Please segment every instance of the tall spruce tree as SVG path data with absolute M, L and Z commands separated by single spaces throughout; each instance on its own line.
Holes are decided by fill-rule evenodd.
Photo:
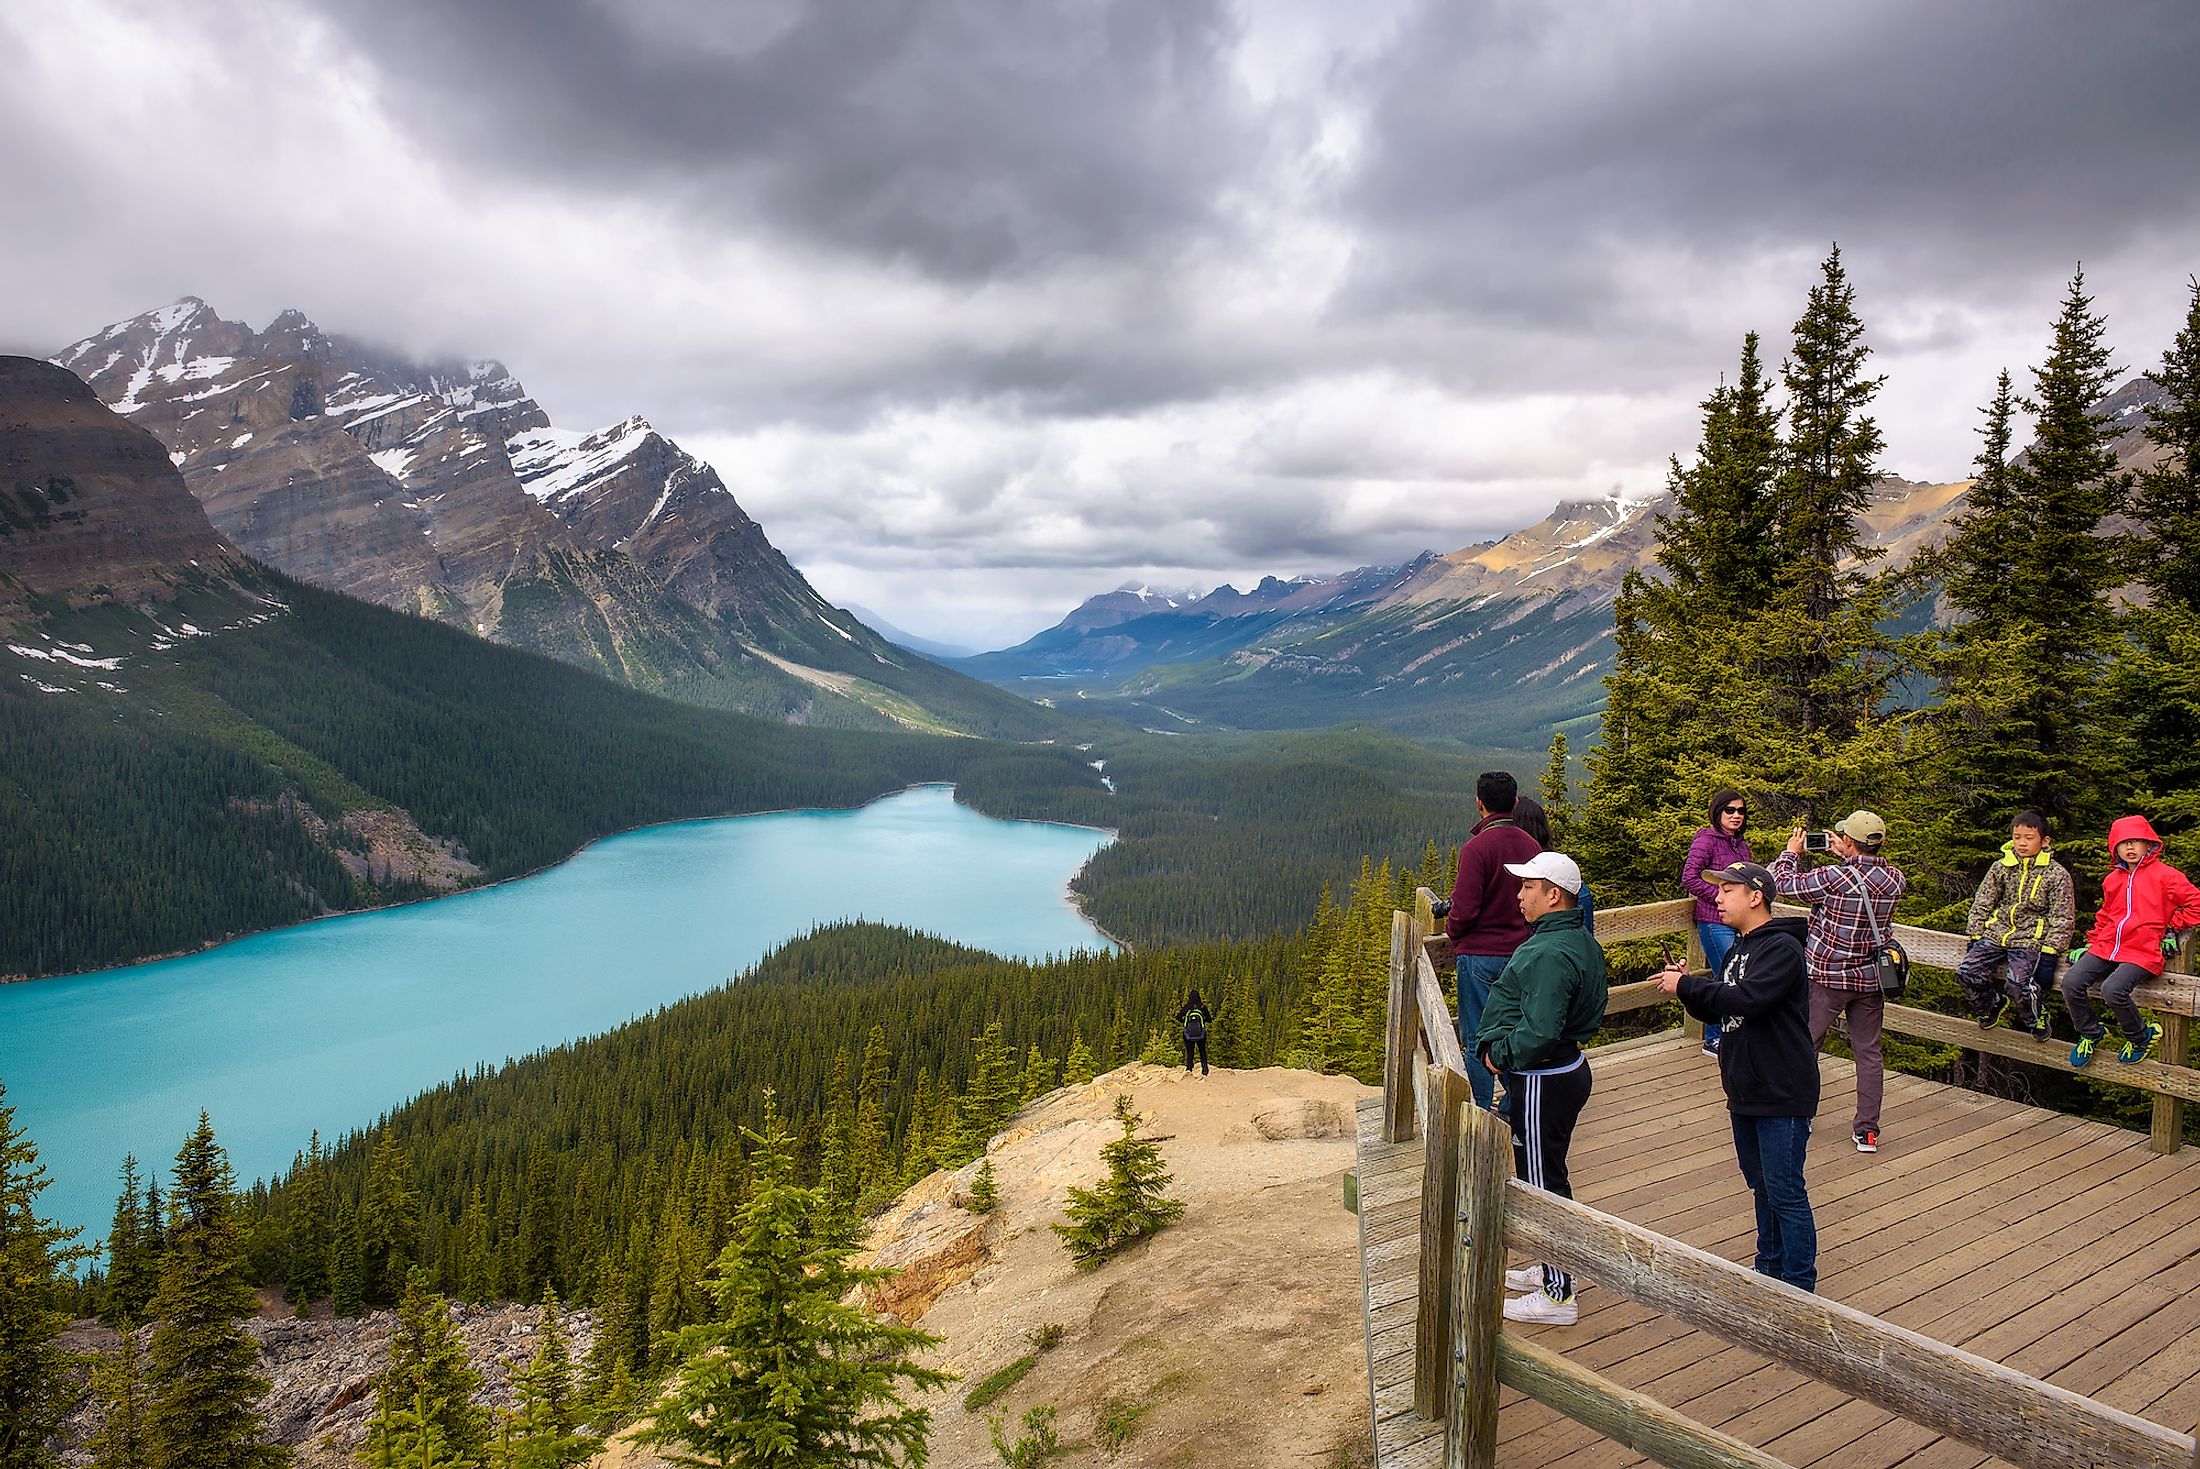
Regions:
M 2187 317 L 2157 369 L 2146 376 L 2160 390 L 2162 402 L 2150 407 L 2145 434 L 2160 453 L 2159 462 L 2139 476 L 2131 508 L 2142 532 L 2137 565 L 2150 595 L 2149 606 L 2134 613 L 2130 656 L 2123 660 L 2113 686 L 2114 713 L 2128 728 L 2131 768 L 2142 789 L 2135 802 L 2153 813 L 2175 860 L 2187 865 L 2200 860 L 2200 751 L 2191 734 L 2200 724 L 2200 280 L 2191 281 Z
M 269 1385 L 258 1373 L 258 1349 L 239 1324 L 256 1313 L 257 1303 L 244 1275 L 232 1171 L 205 1112 L 177 1154 L 168 1201 L 167 1241 L 159 1286 L 150 1307 L 156 1323 L 147 1349 L 146 1438 L 151 1469 L 263 1469 L 290 1463 L 290 1451 L 267 1442 L 255 1405 Z
M 59 1227 L 39 1214 L 38 1198 L 50 1184 L 34 1143 L 16 1124 L 4 1085 L 0 1083 L 0 1469 L 42 1469 L 59 1462 L 51 1440 L 72 1406 L 66 1371 L 68 1363 L 56 1340 L 70 1318 L 61 1308 L 63 1274 L 91 1251 L 71 1243 L 79 1231 Z
M 2130 557 L 2125 537 L 2105 533 L 2104 522 L 2124 508 L 2130 486 L 2113 450 L 2114 423 L 2097 408 L 2115 382 L 2103 317 L 2093 311 L 2081 269 L 2073 278 L 2056 320 L 2046 361 L 2032 370 L 2033 392 L 2020 404 L 2034 419 L 2034 441 L 2020 458 L 1995 463 L 2009 445 L 2006 388 L 1988 408 L 1979 496 L 1940 558 L 1948 570 L 1949 599 L 1966 618 L 1951 637 L 1977 694 L 1959 688 L 1950 708 L 1977 721 L 1939 741 L 1958 779 L 1975 788 L 1953 792 L 1970 824 L 1987 832 L 1994 846 L 2013 808 L 2040 809 L 2064 831 L 2096 824 L 2104 813 L 2097 791 L 2118 786 L 2114 717 L 2106 702 L 2106 681 L 2118 639 L 2113 594 L 2128 576 Z M 1987 700 L 1992 713 L 1982 721 L 1974 713 Z
M 820 1192 L 794 1183 L 793 1142 L 767 1089 L 763 1131 L 749 1134 L 758 1185 L 737 1219 L 735 1234 L 705 1280 L 720 1319 L 681 1331 L 677 1351 L 682 1367 L 639 1441 L 673 1449 L 673 1462 L 701 1466 L 770 1463 L 812 1466 L 923 1463 L 930 1410 L 907 1405 L 903 1394 L 943 1386 L 950 1378 L 918 1364 L 912 1354 L 937 1342 L 926 1333 L 873 1317 L 849 1298 L 882 1273 L 849 1265 L 858 1244 L 852 1225 Z
M 970 1151 L 956 1161 L 968 1161 L 1010 1118 L 1020 1105 L 1020 1090 L 1013 1048 L 1004 1039 L 1001 1023 L 997 1018 L 989 1022 L 983 1034 L 972 1039 L 975 1048 L 963 1101 L 963 1120 Z
M 581 1431 L 583 1412 L 574 1380 L 574 1364 L 555 1293 L 544 1293 L 535 1354 L 527 1367 L 514 1375 L 515 1404 L 497 1469 L 564 1469 L 587 1462 L 602 1446 L 602 1440 Z
M 1554 732 L 1548 748 L 1546 764 L 1540 780 L 1540 796 L 1550 828 L 1553 850 L 1570 851 L 1576 816 L 1572 800 L 1568 741 L 1563 731 Z
M 359 1215 L 364 1301 L 369 1306 L 391 1306 L 398 1300 L 412 1267 L 420 1258 L 421 1204 L 409 1157 L 394 1135 L 385 1130 L 375 1143 Z
M 99 1423 L 85 1443 L 91 1469 L 149 1469 L 151 1460 L 146 1428 L 147 1403 L 144 1350 L 135 1331 L 125 1322 L 114 1351 L 98 1355 L 91 1370 L 91 1392 L 99 1410 Z
M 126 1155 L 120 1171 L 120 1189 L 106 1242 L 107 1268 L 99 1318 L 113 1327 L 125 1320 L 144 1321 L 157 1281 L 157 1261 L 149 1246 L 141 1191 L 143 1184 L 135 1155 Z
M 402 1289 L 386 1367 L 378 1382 L 379 1421 L 388 1425 L 372 1447 L 398 1464 L 415 1463 L 435 1452 L 437 1464 L 478 1465 L 487 1457 L 491 1426 L 486 1411 L 472 1400 L 482 1386 L 480 1374 L 473 1369 L 450 1313 L 450 1302 L 432 1290 L 426 1271 L 413 1270 Z

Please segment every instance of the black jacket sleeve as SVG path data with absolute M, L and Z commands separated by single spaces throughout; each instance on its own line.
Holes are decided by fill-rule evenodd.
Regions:
M 1689 1013 L 1702 1020 L 1711 1021 L 1733 1016 L 1748 1018 L 1765 1014 L 1781 1005 L 1794 1003 L 1796 994 L 1807 982 L 1802 945 L 1786 935 L 1780 935 L 1763 944 L 1750 946 L 1740 983 L 1730 985 L 1713 976 L 1687 976 L 1679 984 L 1678 997 Z

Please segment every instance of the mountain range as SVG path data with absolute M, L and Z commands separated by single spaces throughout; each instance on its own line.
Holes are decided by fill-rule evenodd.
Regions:
M 897 646 L 823 599 L 773 545 L 712 469 L 636 416 L 590 433 L 559 429 L 507 368 L 495 361 L 421 363 L 321 330 L 302 313 L 287 310 L 258 332 L 191 297 L 97 331 L 52 358 L 162 443 L 217 530 L 247 554 L 303 582 L 442 621 L 687 701 L 802 723 L 1021 736 L 1059 725 L 1028 705 Z
M 1040 700 L 1118 715 L 1164 731 L 1297 728 L 1363 721 L 1422 738 L 1455 739 L 1482 749 L 1540 749 L 1555 728 L 1579 738 L 1593 729 L 1613 655 L 1610 608 L 1627 573 L 1652 566 L 1658 517 L 1674 508 L 1669 493 L 1564 502 L 1540 522 L 1493 542 L 1329 576 L 1264 580 L 1247 593 L 1228 586 L 1204 594 L 1124 588 L 1087 600 L 1054 626 L 1015 647 L 952 661 L 958 667 Z M 1865 540 L 1895 565 L 1941 540 L 1967 503 L 1969 480 L 1923 483 L 1888 477 L 1877 482 L 1864 521 Z M 2143 376 L 2127 383 L 2097 406 L 2119 427 L 2115 450 L 2127 469 L 2151 462 L 2156 450 L 2142 435 L 2146 409 L 2160 394 Z

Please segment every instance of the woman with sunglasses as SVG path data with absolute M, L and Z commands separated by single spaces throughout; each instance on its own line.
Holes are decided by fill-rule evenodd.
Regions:
M 1709 824 L 1695 831 L 1681 874 L 1683 887 L 1694 899 L 1693 916 L 1710 973 L 1717 974 L 1737 937 L 1734 929 L 1719 920 L 1716 884 L 1706 880 L 1705 873 L 1723 870 L 1735 862 L 1753 863 L 1755 859 L 1745 835 L 1748 802 L 1740 790 L 1722 789 L 1710 800 Z M 1721 1032 L 1716 1022 L 1707 1024 L 1703 1048 L 1704 1054 L 1717 1056 Z

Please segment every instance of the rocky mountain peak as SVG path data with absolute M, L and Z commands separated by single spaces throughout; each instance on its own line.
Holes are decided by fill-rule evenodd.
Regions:
M 82 379 L 60 368 L 28 358 L 0 356 L 0 615 L 12 601 L 21 610 L 24 591 L 65 599 L 74 606 L 171 600 L 180 584 L 225 577 L 242 569 L 242 557 L 216 533 L 158 439 L 108 408 Z

